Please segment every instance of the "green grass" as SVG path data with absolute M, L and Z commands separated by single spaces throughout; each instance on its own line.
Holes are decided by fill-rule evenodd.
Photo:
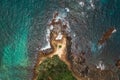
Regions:
M 60 48 L 63 46 L 61 45 L 57 46 Z
M 38 80 L 50 80 L 49 78 L 51 78 L 51 80 L 72 80 L 76 80 L 72 75 L 72 73 L 68 70 L 67 65 L 58 58 L 58 56 L 54 56 L 54 57 L 50 59 L 51 58 L 49 58 L 42 63 L 39 67 L 39 75 Z

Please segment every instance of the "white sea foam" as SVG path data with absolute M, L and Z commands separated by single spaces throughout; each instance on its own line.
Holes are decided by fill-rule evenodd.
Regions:
M 50 37 L 50 29 L 47 29 L 46 38 L 47 41 L 49 41 Z
M 93 0 L 90 0 L 90 4 L 93 9 L 95 9 L 95 5 L 93 4 Z
M 62 18 L 59 16 L 58 15 L 55 19 L 55 23 L 56 22 L 60 21 L 58 20 Z
M 50 41 L 50 29 L 47 29 L 46 35 L 46 39 L 47 43 L 43 48 L 40 49 L 43 50 L 51 48 Z
M 118 30 L 115 29 L 111 32 L 114 33 Z
M 46 43 L 48 44 L 42 48 L 41 49 L 41 50 L 45 50 L 51 48 L 51 47 L 50 43 Z
M 66 11 L 69 12 L 70 12 L 70 9 L 69 8 L 65 8 Z
M 76 34 L 74 32 L 73 37 L 76 37 Z
M 56 38 L 56 40 L 61 40 L 63 36 L 60 32 Z
M 104 70 L 105 68 L 105 66 L 102 61 L 99 61 L 99 64 L 95 66 L 99 69 Z
M 85 3 L 84 5 L 84 2 L 80 1 L 82 2 L 79 2 L 79 5 L 82 7 L 84 7 Z
M 54 30 L 52 29 L 54 28 L 52 24 L 50 27 L 50 30 Z

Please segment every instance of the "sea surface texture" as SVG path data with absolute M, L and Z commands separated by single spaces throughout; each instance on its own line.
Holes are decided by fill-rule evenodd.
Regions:
M 0 0 L 0 80 L 32 80 L 33 74 L 33 70 L 35 62 L 37 57 L 37 53 L 39 52 L 40 48 L 46 45 L 46 41 L 45 37 L 46 33 L 46 28 L 55 11 L 58 11 L 67 15 L 67 20 L 69 21 L 71 29 L 71 35 L 75 35 L 74 39 L 73 40 L 73 46 L 78 44 L 77 51 L 74 46 L 71 50 L 78 55 L 80 51 L 85 51 L 90 60 L 89 63 L 91 63 L 95 65 L 99 63 L 99 61 L 102 61 L 106 67 L 106 69 L 108 68 L 113 69 L 107 66 L 110 65 L 114 68 L 116 60 L 120 59 L 120 0 Z M 113 34 L 111 36 L 103 45 L 99 46 L 98 47 L 98 42 L 104 33 L 112 27 L 117 31 Z M 69 9 L 69 11 L 66 10 Z

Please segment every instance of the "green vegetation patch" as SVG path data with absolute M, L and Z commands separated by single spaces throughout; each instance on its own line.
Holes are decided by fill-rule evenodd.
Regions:
M 71 72 L 72 71 L 69 71 L 66 64 L 60 60 L 58 56 L 54 56 L 53 58 L 49 58 L 44 61 L 39 67 L 39 75 L 38 80 L 76 80 L 73 76 Z
M 61 45 L 57 46 L 60 48 L 63 46 Z

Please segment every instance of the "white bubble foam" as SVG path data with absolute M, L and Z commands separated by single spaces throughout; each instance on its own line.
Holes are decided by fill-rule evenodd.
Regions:
M 102 61 L 99 61 L 99 64 L 96 66 L 98 69 L 105 70 L 105 66 Z
M 56 40 L 61 40 L 63 36 L 60 32 L 56 38 Z
M 65 8 L 66 11 L 69 12 L 70 12 L 70 9 L 69 8 Z
M 79 2 L 79 5 L 82 7 L 84 7 L 85 3 L 84 5 L 84 2 L 80 1 L 82 2 Z

